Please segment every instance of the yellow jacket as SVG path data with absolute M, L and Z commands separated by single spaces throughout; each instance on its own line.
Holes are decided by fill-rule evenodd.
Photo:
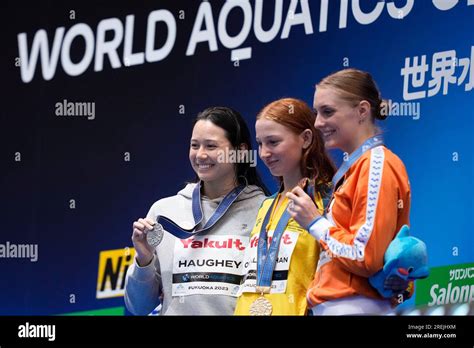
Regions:
M 275 269 L 273 273 L 272 288 L 270 293 L 262 295 L 272 303 L 272 315 L 306 315 L 307 309 L 306 291 L 314 276 L 319 255 L 319 246 L 314 238 L 294 220 L 290 219 L 282 236 L 277 257 Z M 235 315 L 249 315 L 250 306 L 261 294 L 255 292 L 255 276 L 258 240 L 261 226 L 267 213 L 275 199 L 284 199 L 277 210 L 273 211 L 267 226 L 268 243 L 270 243 L 275 228 L 281 216 L 287 208 L 288 202 L 287 197 L 282 198 L 279 194 L 265 200 L 259 210 L 255 225 L 252 231 L 249 245 L 246 249 L 246 254 L 244 260 L 244 265 L 247 269 L 244 275 L 240 297 L 237 302 Z M 315 193 L 315 201 L 319 208 L 323 208 L 323 201 L 320 193 Z

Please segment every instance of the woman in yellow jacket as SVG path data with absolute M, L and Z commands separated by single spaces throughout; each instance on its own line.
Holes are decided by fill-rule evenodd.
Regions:
M 387 115 L 382 112 L 383 106 L 378 89 L 370 74 L 356 69 L 347 69 L 335 73 L 325 78 L 317 85 L 314 100 L 314 108 L 317 114 L 315 127 L 321 131 L 327 148 L 338 148 L 345 152 L 347 157 L 333 179 L 334 193 L 325 216 L 314 207 L 310 199 L 304 192 L 297 188 L 288 194 L 288 198 L 294 201 L 294 208 L 290 214 L 301 226 L 306 226 L 310 233 L 319 243 L 322 249 L 315 278 L 308 291 L 307 298 L 314 315 L 327 314 L 331 315 L 346 314 L 384 314 L 391 311 L 390 300 L 382 298 L 370 284 L 368 279 L 383 267 L 384 255 L 388 246 L 402 226 L 409 224 L 410 188 L 407 173 L 402 161 L 392 152 L 384 146 L 383 141 L 375 124 L 375 119 L 384 119 Z
M 286 98 L 274 102 L 264 107 L 257 117 L 256 126 L 256 134 L 260 157 L 273 175 L 277 177 L 281 185 L 279 192 L 264 201 L 259 211 L 244 258 L 244 275 L 241 287 L 241 295 L 238 299 L 235 314 L 240 315 L 305 315 L 307 311 L 306 291 L 314 275 L 319 253 L 318 242 L 289 215 L 288 208 L 291 202 L 285 195 L 295 187 L 299 187 L 307 192 L 312 198 L 315 209 L 322 213 L 324 208 L 324 201 L 330 191 L 329 184 L 335 170 L 331 161 L 325 152 L 321 133 L 314 128 L 315 116 L 312 110 L 303 102 L 296 99 Z

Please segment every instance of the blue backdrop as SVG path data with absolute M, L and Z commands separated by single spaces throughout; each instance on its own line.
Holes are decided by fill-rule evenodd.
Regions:
M 120 1 L 91 3 L 50 1 L 25 7 L 11 1 L 1 5 L 2 70 L 1 185 L 1 212 L 0 243 L 38 245 L 37 260 L 7 256 L 0 258 L 0 315 L 61 314 L 124 306 L 118 279 L 113 297 L 97 298 L 101 282 L 100 264 L 107 268 L 101 251 L 131 248 L 131 225 L 134 220 L 145 215 L 152 203 L 160 198 L 174 194 L 194 175 L 188 161 L 188 144 L 192 121 L 198 112 L 211 105 L 231 106 L 243 114 L 253 132 L 255 115 L 265 104 L 283 97 L 297 97 L 312 104 L 315 83 L 328 74 L 346 67 L 355 67 L 372 73 L 384 97 L 402 106 L 415 108 L 403 116 L 394 115 L 381 124 L 388 147 L 404 161 L 410 178 L 412 191 L 411 225 L 413 233 L 424 240 L 428 246 L 430 267 L 474 263 L 473 238 L 473 116 L 474 2 L 469 0 L 363 1 L 283 1 L 282 24 L 275 38 L 265 44 L 257 39 L 253 23 L 258 1 L 235 1 L 230 3 L 249 3 L 251 19 L 239 7 L 233 8 L 224 22 L 228 35 L 235 38 L 247 18 L 251 24 L 249 34 L 238 48 L 251 48 L 251 58 L 231 61 L 232 49 L 225 48 L 218 27 L 223 1 L 209 1 L 210 5 L 201 5 L 201 1 L 157 1 L 144 4 Z M 65 66 L 87 61 L 88 49 L 97 54 L 100 22 L 108 18 L 117 18 L 110 26 L 125 31 L 126 16 L 134 15 L 132 52 L 145 52 L 149 14 L 158 10 L 167 10 L 176 23 L 176 37 L 169 52 L 162 60 L 137 64 L 123 56 L 124 40 L 117 42 L 119 66 L 113 66 L 110 56 L 105 56 L 103 69 L 93 69 L 98 60 L 95 54 L 79 75 L 73 77 Z M 202 6 L 211 6 L 218 50 L 211 51 L 208 42 L 199 42 L 193 55 L 185 55 Z M 41 66 L 54 55 L 54 38 L 58 28 L 65 27 L 65 34 L 74 26 L 78 33 L 68 50 L 64 40 L 57 39 L 58 61 L 52 79 L 45 78 Z M 95 117 L 59 116 L 57 103 L 71 102 L 94 103 Z M 156 49 L 162 47 L 173 30 L 160 20 L 154 29 Z M 275 2 L 266 0 L 263 7 L 263 29 L 268 30 L 273 24 Z M 42 41 L 36 64 L 32 61 L 35 38 L 40 45 L 40 28 L 46 32 L 48 47 Z M 368 13 L 382 5 L 381 13 L 363 23 L 363 16 L 357 12 L 358 3 L 362 12 Z M 126 271 L 115 257 L 109 265 L 109 275 Z M 260 160 L 258 166 L 267 183 L 275 190 L 275 183 Z M 423 55 L 427 58 L 418 75 L 403 74 L 412 66 L 420 66 Z M 108 29 L 103 41 L 112 41 L 121 34 Z M 284 23 L 292 24 L 287 39 L 281 39 Z M 34 75 L 23 79 L 21 69 L 33 69 Z M 26 40 L 27 52 L 21 52 L 21 33 Z M 410 92 L 425 92 L 425 97 L 404 93 L 404 89 Z M 334 151 L 333 157 L 339 165 L 342 154 Z

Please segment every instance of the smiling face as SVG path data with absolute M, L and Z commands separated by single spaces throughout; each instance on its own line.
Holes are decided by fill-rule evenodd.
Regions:
M 235 180 L 235 164 L 231 163 L 219 163 L 218 159 L 220 153 L 226 152 L 233 148 L 226 136 L 225 130 L 217 126 L 212 122 L 208 120 L 200 120 L 195 125 L 193 129 L 190 146 L 189 155 L 190 162 L 194 170 L 202 182 L 217 184 Z
M 358 106 L 353 106 L 347 101 L 341 98 L 338 92 L 332 88 L 328 87 L 318 87 L 315 93 L 313 107 L 317 114 L 315 125 L 322 133 L 326 148 L 330 149 L 337 148 L 351 153 L 353 149 L 355 141 L 355 133 L 360 127 L 359 122 L 360 116 Z
M 302 150 L 305 143 L 304 137 L 296 134 L 286 127 L 274 121 L 261 117 L 256 122 L 256 136 L 259 149 L 259 156 L 274 176 L 283 177 L 296 173 L 300 173 L 300 162 L 302 158 Z

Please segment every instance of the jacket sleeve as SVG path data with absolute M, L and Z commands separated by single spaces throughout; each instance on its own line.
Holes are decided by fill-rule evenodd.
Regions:
M 154 254 L 153 259 L 149 265 L 140 268 L 135 258 L 133 265 L 130 266 L 127 272 L 125 287 L 125 303 L 128 310 L 135 315 L 149 315 L 160 303 L 160 297 L 162 290 L 160 269 L 158 257 Z
M 127 272 L 125 284 L 125 293 L 124 298 L 127 309 L 132 313 L 136 315 L 149 315 L 160 303 L 160 298 L 162 295 L 162 280 L 159 259 L 157 255 L 157 248 L 155 251 L 152 261 L 148 265 L 141 267 L 138 264 L 135 257 L 133 264 L 129 268 Z M 147 215 L 147 218 L 156 219 L 159 209 L 159 200 L 150 209 Z
M 396 177 L 392 168 L 385 159 L 384 151 L 382 147 L 372 149 L 370 156 L 359 164 L 359 168 L 356 168 L 357 182 L 348 212 L 351 216 L 347 220 L 351 222 L 347 226 L 335 225 L 323 217 L 311 226 L 310 232 L 320 243 L 323 249 L 327 251 L 333 262 L 338 262 L 346 269 L 352 273 L 368 278 L 382 268 L 386 249 L 396 233 L 398 214 L 398 190 Z

